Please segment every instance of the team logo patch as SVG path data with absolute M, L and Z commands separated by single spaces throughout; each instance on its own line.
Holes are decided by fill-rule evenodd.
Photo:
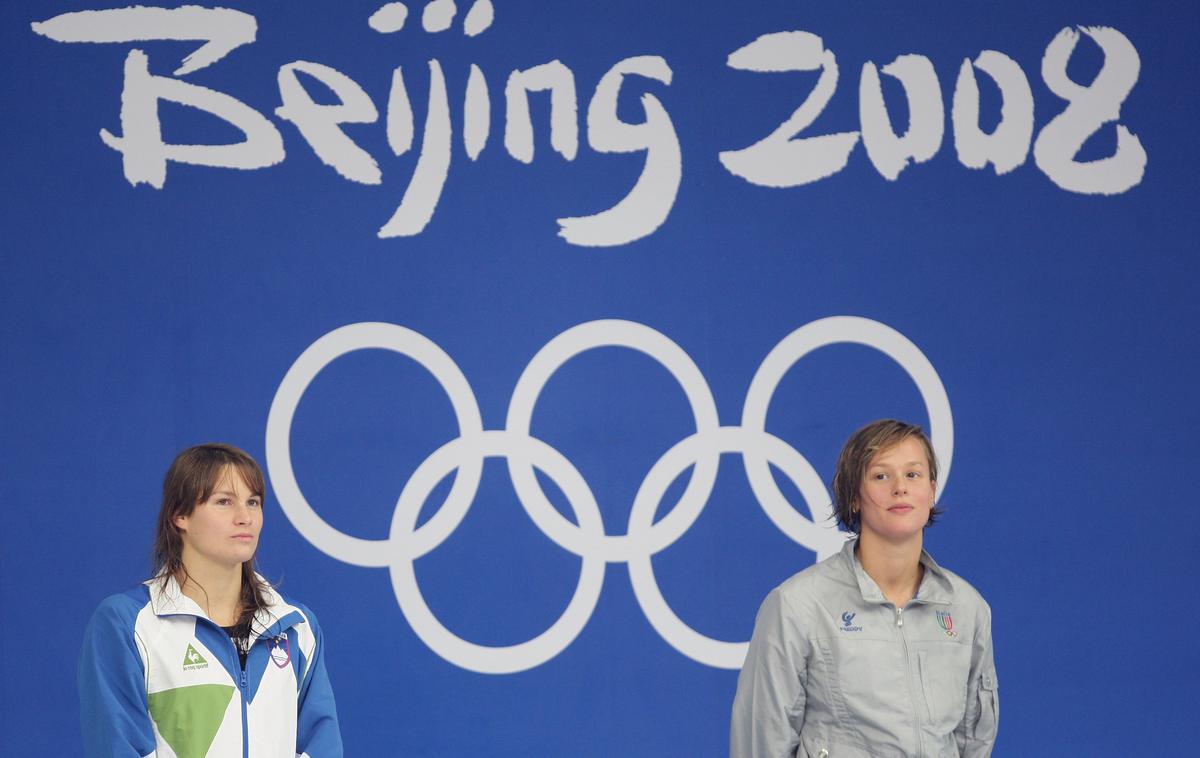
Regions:
M 267 642 L 271 658 L 277 667 L 284 668 L 290 664 L 291 660 L 289 639 L 285 636 L 281 636 L 272 639 Z
M 954 625 L 952 617 L 949 611 L 942 611 L 938 610 L 936 613 L 938 624 L 945 632 L 948 637 L 956 637 L 957 633 L 954 629 Z
M 864 628 L 860 625 L 854 625 L 853 622 L 856 614 L 848 611 L 841 614 L 842 625 L 839 629 L 844 632 L 860 632 Z
M 184 656 L 182 667 L 184 671 L 193 671 L 207 668 L 209 664 L 205 658 L 189 643 Z

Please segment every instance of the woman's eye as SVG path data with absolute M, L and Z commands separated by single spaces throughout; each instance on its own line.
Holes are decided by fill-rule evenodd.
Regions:
M 920 473 L 918 472 L 913 471 L 908 473 L 908 477 L 912 479 L 920 478 Z
M 230 505 L 231 502 L 229 498 L 220 498 L 216 501 L 218 505 L 226 506 Z
M 261 507 L 261 502 L 257 500 L 248 500 L 248 506 L 252 508 L 257 508 Z

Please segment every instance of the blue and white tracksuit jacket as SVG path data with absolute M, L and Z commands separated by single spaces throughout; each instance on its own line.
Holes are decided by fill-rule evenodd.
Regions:
M 298 758 L 341 758 L 343 752 L 334 699 L 324 664 L 323 636 L 311 611 L 268 590 L 266 607 L 256 614 L 244 673 L 231 638 L 170 580 L 163 589 L 157 580 L 103 600 L 85 631 L 78 679 L 85 751 L 88 758 Z
M 862 568 L 854 552 L 857 540 L 850 540 L 841 551 L 790 578 L 768 595 L 759 612 L 745 662 L 740 674 L 732 714 L 730 755 L 734 758 L 893 758 L 987 758 L 997 734 L 999 703 L 991 636 L 991 612 L 979 593 L 960 577 L 938 566 L 925 551 L 919 558 L 926 571 L 916 596 L 902 608 L 895 608 Z

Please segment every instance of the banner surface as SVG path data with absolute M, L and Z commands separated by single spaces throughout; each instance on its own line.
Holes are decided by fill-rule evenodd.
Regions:
M 1004 709 L 996 755 L 1184 755 L 1200 656 L 1179 634 L 1197 626 L 1196 508 L 1189 500 L 1198 409 L 1198 196 L 1196 8 L 1176 3 L 488 2 L 229 2 L 180 5 L 10 1 L 0 7 L 5 142 L 1 322 L 3 408 L 0 505 L 0 754 L 79 755 L 75 671 L 83 628 L 100 599 L 144 581 L 162 474 L 182 447 L 225 440 L 254 454 L 270 480 L 260 567 L 321 618 L 348 756 L 720 756 L 727 752 L 729 708 L 757 606 L 774 585 L 840 548 L 828 491 L 840 443 L 866 421 L 893 416 L 925 425 L 941 460 L 940 521 L 925 533 L 928 550 L 989 600 Z

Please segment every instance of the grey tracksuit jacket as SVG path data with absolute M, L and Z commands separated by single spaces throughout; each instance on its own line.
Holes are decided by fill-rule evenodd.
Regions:
M 990 608 L 975 589 L 923 552 L 924 577 L 915 599 L 899 609 L 885 599 L 877 585 L 863 570 L 854 553 L 856 540 L 849 540 L 841 552 L 791 577 L 769 594 L 759 610 L 745 663 L 740 674 L 731 718 L 731 758 L 879 758 L 890 756 L 943 758 L 989 756 L 997 731 L 999 703 L 991 640 Z

